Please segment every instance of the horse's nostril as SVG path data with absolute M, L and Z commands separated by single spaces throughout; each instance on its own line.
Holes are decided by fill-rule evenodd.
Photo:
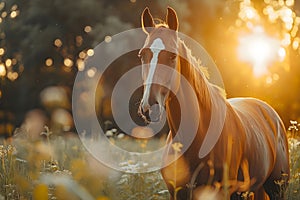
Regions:
M 142 105 L 139 109 L 139 112 L 144 119 L 148 122 L 158 122 L 160 119 L 161 110 L 160 112 L 160 106 L 157 101 L 156 103 L 155 101 L 155 103 L 148 108 L 149 107 L 144 107 Z
M 143 109 L 141 109 L 141 113 L 143 117 L 144 117 L 146 121 L 151 122 L 150 114 L 150 110 L 148 108 L 146 111 Z

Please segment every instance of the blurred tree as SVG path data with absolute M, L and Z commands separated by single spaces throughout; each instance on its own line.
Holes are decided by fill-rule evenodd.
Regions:
M 70 0 L 63 1 L 57 0 L 51 1 L 34 0 L 30 1 L 5 1 L 1 2 L 1 21 L 0 25 L 1 35 L 0 47 L 4 52 L 0 57 L 0 61 L 6 72 L 1 78 L 1 84 L 0 109 L 1 113 L 13 112 L 14 116 L 13 122 L 16 126 L 20 124 L 26 111 L 33 108 L 40 106 L 39 99 L 39 93 L 45 87 L 51 85 L 62 85 L 67 86 L 71 89 L 77 69 L 77 63 L 85 58 L 87 49 L 91 48 L 98 42 L 103 41 L 104 36 L 114 34 L 131 27 L 128 23 L 124 23 L 116 16 L 111 16 L 110 10 L 103 6 L 106 2 L 94 0 L 78 0 L 74 1 Z M 13 64 L 7 65 L 7 59 L 15 61 Z M 6 113 L 2 116 L 8 116 Z M 10 75 L 14 72 L 14 76 Z

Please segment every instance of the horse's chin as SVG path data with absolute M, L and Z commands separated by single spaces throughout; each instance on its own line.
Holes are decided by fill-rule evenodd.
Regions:
M 153 119 L 150 119 L 148 116 L 142 115 L 141 116 L 145 122 L 146 124 L 155 123 L 159 123 L 161 119 L 161 117 Z
M 151 116 L 150 123 L 159 123 L 161 120 L 161 115 L 158 116 L 152 117 Z
M 145 121 L 145 122 L 149 124 L 150 123 L 159 123 L 161 121 L 162 117 L 162 112 L 161 108 L 159 104 L 154 104 L 156 105 L 151 106 L 151 108 L 145 112 L 141 109 L 143 108 L 139 108 L 139 113 L 141 116 Z

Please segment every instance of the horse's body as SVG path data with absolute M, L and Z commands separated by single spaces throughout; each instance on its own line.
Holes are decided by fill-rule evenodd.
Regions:
M 179 56 L 171 62 L 162 61 L 163 64 L 168 65 L 178 71 L 190 84 L 195 92 L 199 108 L 193 107 L 191 96 L 184 89 L 181 83 L 182 79 L 170 74 L 171 78 L 176 80 L 175 86 L 169 86 L 176 89 L 176 98 L 162 88 L 156 85 L 145 86 L 143 99 L 141 105 L 141 113 L 145 115 L 152 112 L 153 118 L 157 119 L 157 111 L 151 111 L 151 104 L 163 104 L 166 108 L 168 122 L 170 130 L 167 143 L 171 144 L 179 129 L 182 107 L 189 113 L 190 121 L 200 114 L 196 137 L 186 151 L 181 154 L 170 146 L 165 152 L 163 162 L 167 163 L 172 158 L 176 157 L 175 161 L 160 170 L 170 193 L 171 199 L 198 199 L 198 189 L 205 185 L 210 185 L 218 190 L 220 198 L 224 198 L 228 195 L 233 199 L 238 198 L 238 192 L 254 192 L 255 199 L 264 199 L 268 195 L 270 199 L 283 199 L 283 192 L 286 187 L 289 176 L 288 145 L 284 125 L 275 111 L 264 102 L 253 98 L 234 98 L 226 100 L 222 90 L 209 82 L 199 67 L 183 42 L 174 34 L 165 39 L 163 33 L 167 26 L 156 27 L 151 32 L 147 32 L 146 27 L 155 26 L 148 9 L 144 10 L 142 17 L 143 30 L 148 33 L 148 39 L 143 49 L 149 48 L 151 51 L 146 51 L 149 55 L 144 56 L 144 67 L 148 64 L 148 76 L 144 74 L 145 80 L 149 81 L 149 73 L 153 79 L 155 75 L 155 65 L 160 63 L 159 59 L 163 59 L 163 54 L 159 53 L 175 41 L 176 47 L 185 53 L 185 58 Z M 206 156 L 200 158 L 198 154 L 208 131 L 210 122 L 218 125 L 220 120 L 214 117 L 212 110 L 218 110 L 220 103 L 225 105 L 224 121 L 219 138 L 214 146 Z M 170 29 L 177 31 L 178 24 L 175 11 L 168 7 L 167 23 Z M 152 52 L 153 56 L 146 60 Z M 184 99 L 179 103 L 178 98 Z M 151 116 L 146 118 L 151 120 Z

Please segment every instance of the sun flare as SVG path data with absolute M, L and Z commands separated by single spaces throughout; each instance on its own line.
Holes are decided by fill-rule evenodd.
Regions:
M 253 74 L 258 77 L 268 74 L 268 68 L 273 61 L 282 60 L 282 56 L 285 56 L 280 45 L 280 41 L 267 35 L 262 28 L 258 28 L 258 29 L 251 33 L 246 35 L 244 35 L 239 38 L 238 57 L 240 60 L 250 63 L 253 68 Z

